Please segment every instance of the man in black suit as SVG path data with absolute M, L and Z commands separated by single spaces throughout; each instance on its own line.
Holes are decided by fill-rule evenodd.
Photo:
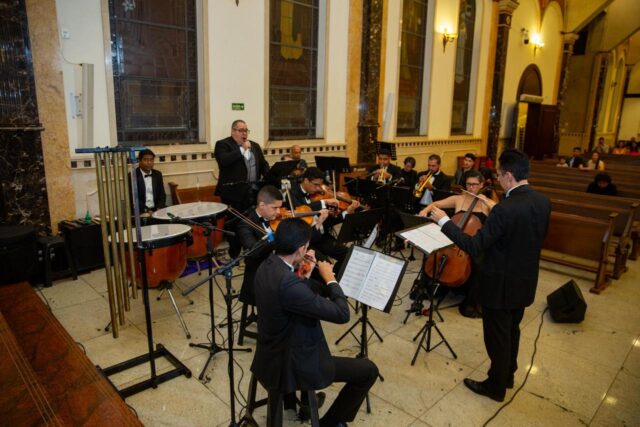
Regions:
M 507 387 L 512 389 L 514 374 L 516 370 L 520 333 L 519 325 L 523 317 L 524 309 L 534 301 L 537 283 L 541 248 L 548 228 L 551 206 L 548 198 L 532 189 L 528 184 L 529 162 L 525 152 L 510 148 L 502 153 L 499 160 L 498 181 L 506 192 L 504 200 L 493 207 L 484 225 L 474 237 L 465 234 L 438 208 L 432 209 L 432 216 L 442 227 L 442 232 L 474 258 L 484 253 L 479 282 L 483 319 L 484 342 L 491 362 L 487 380 L 481 382 L 466 378 L 463 383 L 475 393 L 487 396 L 496 401 L 503 401 Z
M 300 183 L 293 183 L 290 191 L 291 199 L 294 208 L 304 205 L 308 206 L 315 211 L 323 211 L 331 207 L 336 207 L 339 203 L 337 199 L 333 198 L 315 201 L 311 201 L 311 196 L 323 192 L 324 180 L 324 174 L 319 168 L 311 167 L 306 169 L 301 178 Z M 359 202 L 353 201 L 351 205 L 338 218 L 334 218 L 322 216 L 318 216 L 318 231 L 314 231 L 311 240 L 313 250 L 319 251 L 319 256 L 326 255 L 332 257 L 337 261 L 336 268 L 342 263 L 348 252 L 348 248 L 344 245 L 338 242 L 321 227 L 329 227 L 344 219 L 344 215 L 352 213 L 359 207 Z
M 320 421 L 322 426 L 338 426 L 353 420 L 368 391 L 376 381 L 378 370 L 375 364 L 367 359 L 348 358 L 331 356 L 321 325 L 320 320 L 341 324 L 348 322 L 350 315 L 347 300 L 336 279 L 330 264 L 320 261 L 316 262 L 314 252 L 308 249 L 312 228 L 299 218 L 283 220 L 275 234 L 275 254 L 270 255 L 258 268 L 255 281 L 256 301 L 259 313 L 258 324 L 259 335 L 251 370 L 265 388 L 287 393 L 297 390 L 318 390 L 337 382 L 346 383 L 329 409 Z M 306 258 L 313 268 L 317 267 L 325 284 L 309 281 L 310 271 L 303 279 L 294 273 L 295 267 Z
M 573 154 L 571 158 L 569 159 L 567 163 L 568 163 L 569 167 L 575 168 L 579 168 L 581 166 L 586 165 L 587 162 L 585 160 L 582 156 L 582 151 L 580 147 L 574 147 L 573 150 Z
M 418 202 L 418 212 L 433 202 L 446 198 L 450 196 L 449 192 L 451 183 L 451 177 L 447 176 L 441 169 L 441 157 L 436 154 L 431 154 L 428 159 L 428 168 L 426 171 L 418 173 L 418 185 L 424 183 L 427 178 L 427 175 L 431 174 L 428 181 L 424 186 L 424 192 L 422 197 Z
M 259 192 L 257 198 L 257 205 L 247 213 L 247 219 L 254 224 L 249 224 L 242 220 L 238 225 L 237 230 L 237 235 L 243 248 L 248 251 L 255 250 L 245 257 L 245 268 L 242 286 L 239 298 L 241 302 L 246 303 L 251 305 L 255 305 L 254 281 L 256 272 L 259 266 L 273 251 L 273 244 L 268 240 L 264 242 L 264 236 L 273 232 L 270 226 L 270 221 L 275 219 L 282 205 L 283 197 L 279 190 L 273 186 L 268 185 L 262 188 Z
M 245 211 L 255 203 L 255 196 L 258 190 L 257 181 L 261 180 L 269 170 L 269 166 L 265 159 L 261 148 L 257 143 L 248 139 L 249 131 L 246 123 L 242 120 L 235 120 L 231 127 L 231 136 L 216 142 L 214 153 L 219 169 L 219 176 L 215 194 L 221 197 L 223 202 L 241 212 Z M 237 257 L 240 252 L 240 244 L 237 237 L 229 237 L 229 255 L 233 258 Z M 226 227 L 231 231 L 235 229 L 236 220 Z
M 475 164 L 476 158 L 475 154 L 471 153 L 466 153 L 463 159 L 463 163 L 462 168 L 458 168 L 454 176 L 454 184 L 464 187 L 466 183 L 466 173 L 473 169 Z
M 139 208 L 141 213 L 152 212 L 166 207 L 166 195 L 164 186 L 162 173 L 157 170 L 153 169 L 155 157 L 155 153 L 148 148 L 139 152 L 138 157 L 139 166 L 136 170 L 137 185 Z
M 382 183 L 388 183 L 389 181 L 397 179 L 401 177 L 401 168 L 390 163 L 391 159 L 391 150 L 387 148 L 380 148 L 377 155 L 377 164 L 367 172 L 372 175 L 371 180 Z

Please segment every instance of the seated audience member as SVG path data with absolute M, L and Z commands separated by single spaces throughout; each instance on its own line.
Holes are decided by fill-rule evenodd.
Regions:
M 616 145 L 614 149 L 612 150 L 612 154 L 619 155 L 623 155 L 628 153 L 628 151 L 625 142 L 621 140 L 619 140 Z
M 628 145 L 628 154 L 634 156 L 640 155 L 640 151 L 638 147 L 638 143 L 636 142 L 635 138 L 631 138 Z
M 593 182 L 588 185 L 587 192 L 588 193 L 616 196 L 617 194 L 617 190 L 616 186 L 612 182 L 611 178 L 607 173 L 602 173 L 596 175 Z
M 329 263 L 316 260 L 314 251 L 308 249 L 312 228 L 299 218 L 283 219 L 275 233 L 275 254 L 270 255 L 259 267 L 255 279 L 255 292 L 258 311 L 258 338 L 251 370 L 265 388 L 283 393 L 292 393 L 297 390 L 319 390 L 338 382 L 345 383 L 331 406 L 320 420 L 320 426 L 342 426 L 354 419 L 369 390 L 377 380 L 378 367 L 367 358 L 340 357 L 331 355 L 320 321 L 342 324 L 348 322 L 350 315 L 349 305 Z M 296 267 L 306 260 L 311 267 L 302 278 L 295 273 Z M 310 279 L 311 270 L 318 268 L 323 284 Z
M 609 144 L 605 144 L 605 141 L 603 137 L 600 137 L 596 146 L 593 151 L 597 152 L 600 154 L 608 154 L 610 150 Z
M 592 152 L 591 159 L 585 164 L 587 165 L 582 165 L 581 164 L 580 169 L 585 170 L 596 170 L 603 171 L 605 170 L 605 166 L 604 162 L 600 159 L 600 154 L 596 151 Z
M 558 159 L 558 163 L 555 165 L 558 167 L 569 167 L 569 165 L 567 162 L 565 157 L 564 156 L 560 156 Z
M 568 160 L 569 167 L 578 168 L 582 165 L 586 163 L 583 157 L 582 156 L 581 148 L 579 147 L 574 147 L 572 157 Z

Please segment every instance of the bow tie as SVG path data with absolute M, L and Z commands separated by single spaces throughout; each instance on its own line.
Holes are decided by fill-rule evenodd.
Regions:
M 151 177 L 152 177 L 152 174 L 150 173 L 148 174 L 144 174 L 144 178 Z
M 264 218 L 260 218 L 261 223 L 266 227 L 269 227 L 270 225 L 270 221 L 269 221 Z

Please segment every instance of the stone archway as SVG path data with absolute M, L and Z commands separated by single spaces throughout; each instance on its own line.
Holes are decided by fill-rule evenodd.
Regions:
M 523 94 L 542 96 L 542 80 L 541 73 L 537 65 L 531 64 L 526 67 L 521 76 L 517 91 L 516 102 L 520 102 L 520 96 Z

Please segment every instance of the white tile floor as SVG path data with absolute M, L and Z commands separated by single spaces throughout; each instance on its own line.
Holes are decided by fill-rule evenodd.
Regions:
M 590 274 L 543 262 L 535 303 L 525 312 L 516 388 L 523 382 L 548 294 L 573 277 L 578 282 L 588 303 L 586 320 L 580 324 L 556 324 L 545 314 L 533 368 L 525 386 L 490 424 L 498 426 L 561 425 L 628 426 L 640 424 L 640 263 L 631 261 L 629 271 L 598 296 L 588 292 L 592 278 Z M 488 363 L 482 340 L 481 320 L 462 318 L 455 309 L 442 310 L 445 320 L 439 326 L 459 356 L 456 361 L 443 345 L 429 354 L 421 352 L 414 367 L 409 364 L 417 345 L 412 340 L 426 319 L 412 315 L 406 325 L 401 322 L 411 301 L 406 297 L 420 264 L 416 260 L 410 264 L 391 314 L 371 311 L 371 320 L 385 341 L 370 340 L 369 356 L 379 367 L 386 381 L 376 383 L 370 394 L 372 413 L 368 415 L 363 407 L 352 426 L 479 426 L 492 416 L 501 405 L 472 393 L 462 385 L 463 378 L 484 379 Z M 193 306 L 180 296 L 176 297 L 193 338 L 187 341 L 167 298 L 156 302 L 157 291 L 153 291 L 151 300 L 155 341 L 163 344 L 192 370 L 193 378 L 178 378 L 126 399 L 145 424 L 151 426 L 207 426 L 228 425 L 230 417 L 227 358 L 224 353 L 217 354 L 208 370 L 206 384 L 196 380 L 208 356 L 205 350 L 189 347 L 189 342 L 205 342 L 210 329 L 206 285 L 192 293 Z M 127 321 L 117 340 L 103 330 L 109 319 L 104 270 L 98 270 L 80 276 L 77 281 L 56 281 L 53 287 L 41 290 L 54 313 L 73 337 L 83 345 L 92 361 L 102 366 L 108 366 L 143 353 L 146 348 L 146 333 L 141 299 L 132 301 L 132 311 L 125 314 Z M 348 336 L 338 345 L 332 344 L 346 330 L 345 326 L 327 324 L 323 328 L 335 354 L 354 356 L 358 350 L 354 339 Z M 238 394 L 246 395 L 252 353 L 235 353 Z M 140 367 L 111 378 L 118 387 L 134 383 L 147 375 L 147 367 Z M 215 323 L 224 320 L 224 303 L 220 291 L 215 289 Z M 194 284 L 201 278 L 195 275 L 179 280 L 182 285 Z M 326 390 L 329 403 L 335 396 L 339 388 L 335 385 Z M 226 329 L 221 327 L 215 338 L 219 344 L 226 335 Z M 255 411 L 259 422 L 264 425 L 265 408 Z M 297 425 L 291 414 L 286 414 L 288 425 Z M 167 362 L 160 362 L 160 372 L 169 368 Z M 239 289 L 241 278 L 234 278 L 234 288 Z M 244 346 L 254 347 L 253 340 L 247 339 Z M 508 391 L 507 400 L 515 392 Z M 238 411 L 244 400 L 241 396 Z

